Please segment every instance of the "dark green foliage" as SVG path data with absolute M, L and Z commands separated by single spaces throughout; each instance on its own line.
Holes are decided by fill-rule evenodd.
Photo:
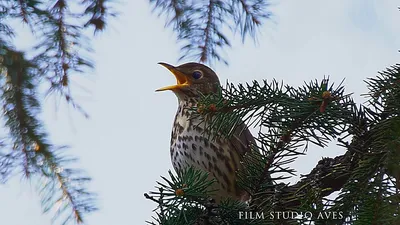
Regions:
M 214 181 L 207 179 L 208 174 L 202 171 L 197 171 L 192 168 L 188 168 L 179 172 L 177 176 L 170 171 L 169 170 L 170 180 L 164 177 L 161 178 L 166 182 L 166 184 L 158 182 L 157 192 L 150 192 L 150 196 L 145 194 L 146 197 L 158 203 L 159 205 L 157 209 L 160 212 L 157 212 L 158 218 L 155 220 L 161 224 L 173 224 L 175 223 L 180 224 L 193 223 L 197 217 L 204 213 L 204 208 L 202 207 L 200 202 L 204 202 L 209 193 L 207 190 Z M 172 218 L 172 221 L 166 221 L 167 218 Z M 184 221 L 183 223 L 179 223 L 179 221 Z
M 345 93 L 343 86 L 330 84 L 328 79 L 307 83 L 303 87 L 295 88 L 275 81 L 242 85 L 229 84 L 216 95 L 203 96 L 197 108 L 193 108 L 204 121 L 210 122 L 209 128 L 214 136 L 229 137 L 235 127 L 241 125 L 242 121 L 258 128 L 257 145 L 253 147 L 253 151 L 245 155 L 242 162 L 246 169 L 239 171 L 239 184 L 251 194 L 252 198 L 248 206 L 237 207 L 239 203 L 232 205 L 221 204 L 216 206 L 215 212 L 229 211 L 238 213 L 218 214 L 220 221 L 208 221 L 190 220 L 187 224 L 248 224 L 252 222 L 262 224 L 399 224 L 400 202 L 399 194 L 400 184 L 400 76 L 400 65 L 396 65 L 380 73 L 379 77 L 367 79 L 369 91 L 367 105 L 363 106 L 356 106 L 349 94 Z M 295 184 L 289 184 L 284 180 L 294 176 L 296 171 L 288 165 L 306 152 L 308 145 L 313 144 L 320 147 L 326 147 L 328 143 L 335 140 L 346 150 L 345 154 L 332 158 L 325 158 L 319 161 L 312 171 Z M 281 220 L 265 216 L 270 212 L 284 212 L 290 211 L 300 213 L 311 212 L 312 218 L 302 217 Z M 264 218 L 254 221 L 238 220 L 239 211 L 264 213 Z M 171 222 L 166 215 L 163 219 L 170 224 L 180 224 Z M 328 196 L 335 191 L 339 196 L 332 198 Z M 199 214 L 197 218 L 202 218 L 203 214 Z
M 249 35 L 255 39 L 258 27 L 267 19 L 269 19 L 271 15 L 268 10 L 269 4 L 267 0 L 216 0 L 198 1 L 176 0 L 150 0 L 150 3 L 154 6 L 154 10 L 158 11 L 159 15 L 166 14 L 167 18 L 166 26 L 172 26 L 173 30 L 177 32 L 177 38 L 184 43 L 181 49 L 182 53 L 180 59 L 195 59 L 201 62 L 211 63 L 215 60 L 227 63 L 226 59 L 221 55 L 221 51 L 225 48 L 231 46 L 230 40 L 228 39 L 224 30 L 228 28 L 234 33 L 239 32 L 243 41 Z
M 145 194 L 145 197 L 157 203 L 158 207 L 155 209 L 157 217 L 154 218 L 155 222 L 147 222 L 150 224 L 191 224 L 202 223 L 206 221 L 211 221 L 212 224 L 250 224 L 257 224 L 256 221 L 247 221 L 238 219 L 238 210 L 244 211 L 248 209 L 246 204 L 228 199 L 222 201 L 218 209 L 216 206 L 208 197 L 213 190 L 206 190 L 215 181 L 207 179 L 208 174 L 203 171 L 188 168 L 175 175 L 170 171 L 169 172 L 170 179 L 163 177 L 162 178 L 166 184 L 158 182 L 158 191 L 153 191 L 148 194 Z M 183 193 L 182 195 L 177 193 Z
M 399 72 L 400 64 L 397 64 L 380 73 L 378 77 L 368 79 L 366 82 L 370 91 L 368 94 L 371 107 L 375 108 L 379 112 L 385 117 L 390 115 L 395 116 L 399 116 L 400 110 L 400 76 Z
M 107 5 L 109 1 L 103 0 L 93 0 L 71 1 L 60 0 L 54 1 L 26 0 L 0 0 L 0 80 L 1 84 L 0 97 L 3 110 L 3 122 L 9 132 L 7 137 L 3 140 L 0 152 L 0 177 L 2 182 L 6 182 L 10 176 L 22 173 L 25 178 L 33 180 L 37 185 L 42 201 L 44 213 L 55 209 L 54 220 L 59 221 L 65 224 L 71 222 L 82 223 L 85 215 L 96 210 L 94 199 L 95 195 L 87 190 L 86 185 L 90 180 L 82 171 L 71 165 L 77 159 L 69 157 L 65 154 L 65 147 L 58 147 L 51 143 L 45 128 L 38 118 L 41 112 L 41 98 L 37 88 L 47 82 L 49 88 L 47 94 L 57 93 L 73 106 L 83 112 L 81 107 L 74 101 L 70 92 L 69 76 L 74 73 L 82 73 L 94 66 L 86 55 L 90 50 L 88 41 L 83 34 L 86 27 L 93 26 L 96 31 L 104 29 L 107 16 L 112 15 Z M 18 51 L 13 45 L 14 29 L 7 24 L 14 20 L 18 20 L 28 25 L 31 31 L 38 41 L 33 47 L 33 51 L 25 52 Z M 76 8 L 77 3 L 81 12 L 73 12 L 70 8 Z

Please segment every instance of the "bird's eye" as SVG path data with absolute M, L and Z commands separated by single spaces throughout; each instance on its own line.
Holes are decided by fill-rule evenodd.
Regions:
M 193 72 L 192 76 L 194 79 L 198 79 L 202 77 L 202 75 L 203 75 L 201 71 L 196 70 L 196 71 Z

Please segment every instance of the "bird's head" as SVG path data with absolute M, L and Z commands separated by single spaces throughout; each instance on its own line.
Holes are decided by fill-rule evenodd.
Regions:
M 173 66 L 169 64 L 160 62 L 162 63 L 158 63 L 163 66 L 169 70 L 175 77 L 177 81 L 176 85 L 167 86 L 156 90 L 156 91 L 160 91 L 171 90 L 177 95 L 179 99 L 193 98 L 200 97 L 199 92 L 205 95 L 211 94 L 217 92 L 220 85 L 219 79 L 214 71 L 208 67 L 202 64 L 192 62 L 183 64 L 179 66 Z

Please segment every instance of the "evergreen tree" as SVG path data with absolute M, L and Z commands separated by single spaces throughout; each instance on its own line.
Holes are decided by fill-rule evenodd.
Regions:
M 169 177 L 162 177 L 162 181 L 157 183 L 157 189 L 145 194 L 145 197 L 157 203 L 156 214 L 150 224 L 168 224 L 172 225 L 193 224 L 389 224 L 400 224 L 400 116 L 400 63 L 385 69 L 376 76 L 365 81 L 370 93 L 365 94 L 368 102 L 358 106 L 342 85 L 331 84 L 328 77 L 318 81 L 312 81 L 298 88 L 289 86 L 275 80 L 238 85 L 227 83 L 218 94 L 203 96 L 198 106 L 191 108 L 197 112 L 196 117 L 210 120 L 208 129 L 214 137 L 229 138 L 235 127 L 242 121 L 259 129 L 253 151 L 246 154 L 243 160 L 244 170 L 239 171 L 239 185 L 251 194 L 251 200 L 245 203 L 228 199 L 217 205 L 210 197 L 210 185 L 214 182 L 207 179 L 207 173 L 190 168 L 175 174 L 169 171 Z M 168 15 L 167 26 L 171 26 L 178 34 L 178 39 L 184 42 L 182 57 L 195 57 L 201 62 L 209 62 L 214 59 L 226 62 L 220 55 L 220 50 L 231 44 L 221 31 L 223 26 L 239 30 L 243 39 L 249 34 L 254 37 L 256 29 L 263 19 L 269 19 L 266 1 L 248 0 L 209 0 L 196 3 L 182 0 L 172 1 L 151 0 L 155 9 Z M 296 160 L 298 156 L 305 154 L 309 145 L 324 147 L 336 140 L 339 146 L 345 149 L 345 153 L 334 158 L 324 158 L 318 162 L 312 171 L 295 184 L 290 184 L 284 180 L 295 176 L 295 171 L 288 164 Z M 292 211 L 292 215 L 277 214 Z M 335 192 L 337 197 L 328 197 Z

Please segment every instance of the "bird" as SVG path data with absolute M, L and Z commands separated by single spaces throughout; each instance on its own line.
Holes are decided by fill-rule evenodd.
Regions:
M 208 124 L 200 119 L 193 116 L 194 111 L 189 109 L 197 107 L 201 95 L 208 95 L 217 93 L 220 87 L 220 82 L 216 73 L 206 65 L 194 62 L 189 62 L 178 66 L 174 66 L 163 62 L 157 63 L 169 70 L 175 76 L 177 84 L 160 88 L 155 91 L 165 91 L 170 90 L 175 94 L 178 100 L 178 107 L 173 124 L 170 143 L 170 154 L 173 167 L 175 171 L 179 171 L 188 167 L 193 167 L 208 173 L 208 178 L 216 180 L 209 189 L 217 190 L 209 196 L 218 204 L 223 199 L 229 198 L 244 202 L 249 200 L 249 194 L 238 185 L 237 172 L 243 168 L 241 161 L 246 153 L 251 151 L 251 147 L 255 142 L 254 138 L 246 125 L 243 123 L 236 127 L 232 135 L 228 138 L 219 137 L 211 138 L 207 135 Z

